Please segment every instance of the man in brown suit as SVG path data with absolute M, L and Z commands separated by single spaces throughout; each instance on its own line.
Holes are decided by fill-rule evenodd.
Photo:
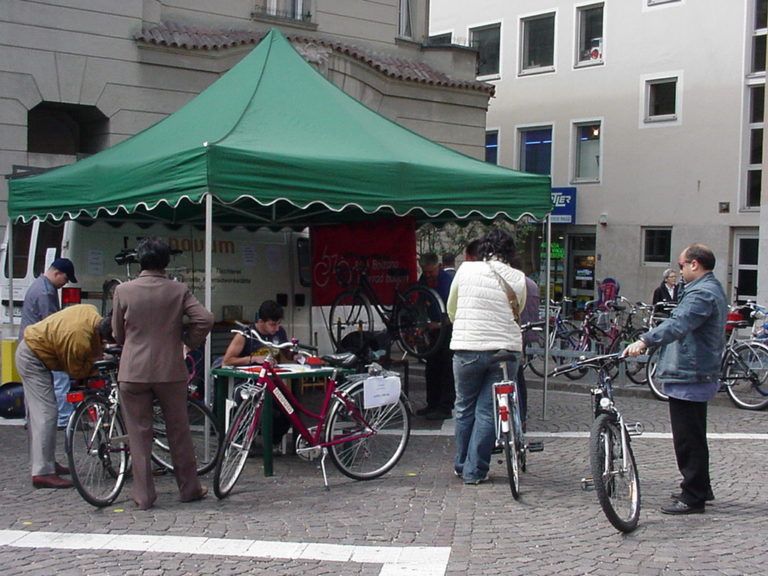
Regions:
M 133 474 L 133 500 L 140 509 L 151 509 L 156 499 L 151 460 L 153 416 L 152 406 L 154 398 L 158 399 L 166 421 L 170 451 L 181 499 L 185 502 L 199 500 L 207 494 L 207 488 L 201 486 L 196 474 L 196 463 L 186 405 L 187 392 L 186 381 L 188 376 L 183 353 L 183 344 L 195 349 L 202 344 L 213 325 L 213 315 L 204 308 L 184 284 L 168 279 L 164 271 L 170 260 L 170 248 L 158 238 L 145 238 L 137 247 L 137 256 L 141 269 L 140 277 L 116 287 L 113 303 L 113 330 L 115 339 L 123 348 L 118 376 L 121 403 L 130 442 Z M 186 315 L 188 323 L 182 322 Z

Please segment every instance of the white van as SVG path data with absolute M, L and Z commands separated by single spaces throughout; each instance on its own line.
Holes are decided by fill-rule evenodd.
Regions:
M 204 253 L 205 231 L 192 225 L 170 227 L 163 224 L 114 223 L 99 221 L 87 224 L 71 221 L 55 224 L 34 221 L 28 224 L 15 224 L 13 230 L 13 323 L 9 317 L 8 235 L 0 248 L 0 328 L 3 340 L 17 339 L 21 308 L 26 291 L 34 279 L 41 274 L 57 256 L 73 260 L 78 283 L 67 285 L 61 292 L 63 306 L 78 302 L 95 304 L 104 313 L 110 308 L 104 297 L 104 284 L 114 278 L 124 282 L 140 271 L 135 263 L 129 270 L 115 262 L 115 256 L 124 250 L 135 248 L 141 238 L 152 235 L 163 238 L 171 247 L 182 252 L 173 257 L 168 270 L 170 275 L 187 284 L 200 301 L 204 302 Z M 212 269 L 212 310 L 217 324 L 212 338 L 213 355 L 222 354 L 231 338 L 230 330 L 233 320 L 252 322 L 262 301 L 272 298 L 284 306 L 285 316 L 283 324 L 288 334 L 306 343 L 316 341 L 311 318 L 311 270 L 308 232 L 285 230 L 274 232 L 267 229 L 248 230 L 242 227 L 224 229 L 214 225 Z

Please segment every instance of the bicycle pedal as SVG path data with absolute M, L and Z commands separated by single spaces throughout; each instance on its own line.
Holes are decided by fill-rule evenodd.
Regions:
M 582 478 L 581 481 L 581 487 L 583 491 L 589 491 L 594 490 L 595 486 L 594 487 L 594 482 L 592 478 Z
M 531 442 L 526 444 L 526 450 L 529 452 L 542 452 L 544 449 L 544 444 L 541 440 L 536 442 Z
M 631 423 L 625 424 L 627 431 L 629 436 L 639 436 L 643 434 L 644 428 L 643 424 L 640 422 Z

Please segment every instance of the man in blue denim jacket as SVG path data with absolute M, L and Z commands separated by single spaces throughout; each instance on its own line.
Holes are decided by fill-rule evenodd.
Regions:
M 712 273 L 716 260 L 712 250 L 701 244 L 692 244 L 680 254 L 679 268 L 686 283 L 676 309 L 672 311 L 671 316 L 657 327 L 642 335 L 638 341 L 627 346 L 623 355 L 636 356 L 648 347 L 663 346 L 657 366 L 657 376 L 664 386 L 664 391 L 669 397 L 669 409 L 673 440 L 678 467 L 682 476 L 681 493 L 672 495 L 674 504 L 660 508 L 665 514 L 684 514 L 703 513 L 706 501 L 714 499 L 710 483 L 709 454 L 706 435 L 707 423 L 707 404 L 718 392 L 721 357 L 724 349 L 727 312 L 727 300 L 722 286 Z

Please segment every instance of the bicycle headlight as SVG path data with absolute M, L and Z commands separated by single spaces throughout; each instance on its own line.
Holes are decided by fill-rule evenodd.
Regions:
M 612 405 L 613 404 L 611 400 L 607 397 L 603 397 L 602 399 L 601 397 L 599 404 L 600 404 L 600 408 L 604 410 L 608 410 Z

